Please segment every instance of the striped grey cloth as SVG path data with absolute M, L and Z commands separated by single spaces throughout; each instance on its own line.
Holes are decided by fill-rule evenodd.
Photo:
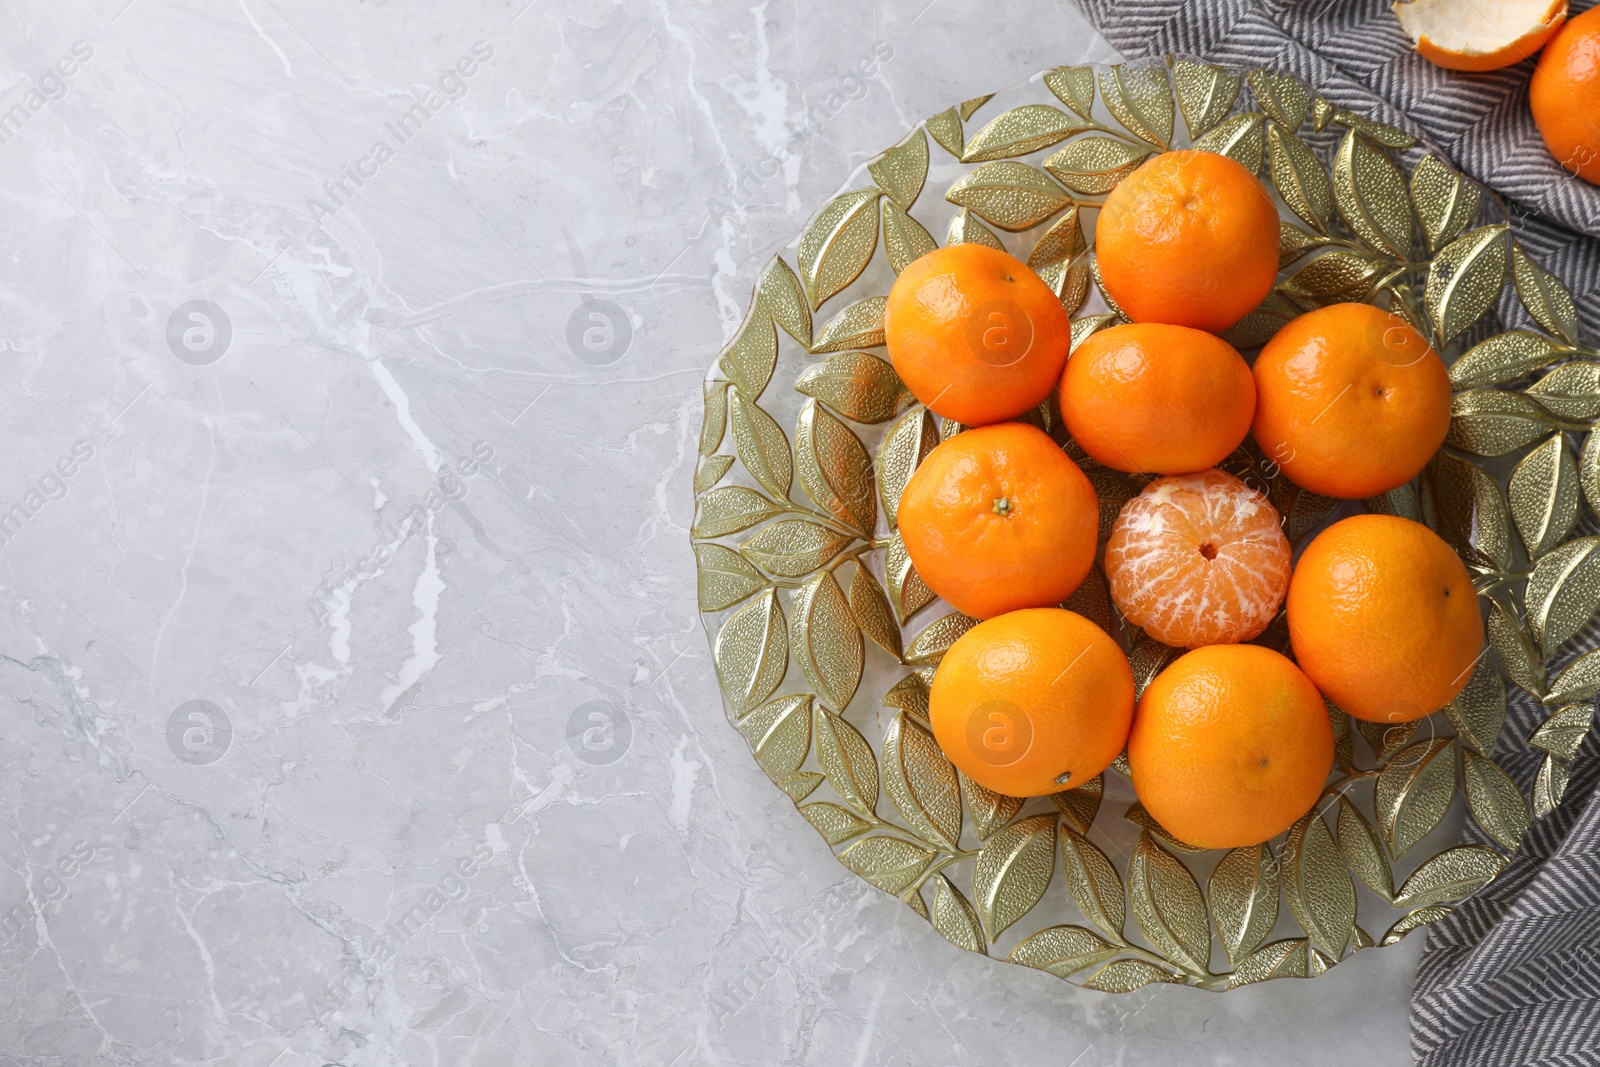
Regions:
M 1421 58 L 1383 0 L 1078 0 L 1090 20 L 1126 56 L 1181 52 L 1228 64 L 1265 66 L 1297 74 L 1339 106 L 1405 128 L 1438 153 L 1507 199 L 1523 247 L 1571 287 L 1592 343 L 1600 334 L 1600 190 L 1565 173 L 1548 155 L 1527 110 L 1527 87 L 1532 61 L 1496 72 L 1469 74 L 1439 70 Z M 1588 804 L 1600 775 L 1600 730 L 1577 755 L 1562 807 L 1536 824 L 1503 877 L 1429 929 L 1412 1002 L 1412 1050 L 1417 1063 L 1429 1067 L 1573 1067 L 1600 1064 L 1600 804 Z M 1516 690 L 1497 758 L 1527 789 L 1538 766 L 1536 755 L 1510 756 L 1505 739 L 1528 737 L 1544 713 L 1535 702 Z M 1523 326 L 1529 319 L 1509 293 L 1498 309 L 1504 326 Z M 1574 15 L 1596 0 L 1573 0 Z M 1471 826 L 1468 839 L 1486 840 Z

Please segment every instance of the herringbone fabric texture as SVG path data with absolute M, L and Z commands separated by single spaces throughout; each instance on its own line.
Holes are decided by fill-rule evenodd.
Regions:
M 1600 334 L 1600 190 L 1559 169 L 1545 149 L 1526 106 L 1531 60 L 1497 72 L 1469 74 L 1440 70 L 1418 56 L 1384 0 L 1078 0 L 1089 19 L 1126 56 L 1184 52 L 1223 64 L 1264 66 L 1293 73 L 1337 105 L 1403 128 L 1506 200 L 1523 247 L 1571 288 L 1592 343 Z M 1412 1001 L 1412 1052 L 1421 1067 L 1595 1067 L 1600 1064 L 1600 804 L 1588 803 L 1600 776 L 1600 738 L 1592 734 L 1572 763 L 1572 776 L 1560 809 L 1537 823 L 1502 877 L 1429 929 Z M 1527 790 L 1538 767 L 1537 753 L 1512 756 L 1506 747 L 1530 735 L 1546 711 L 1516 689 L 1496 758 Z M 1518 327 L 1531 322 L 1508 290 L 1498 309 L 1503 326 Z M 1577 643 L 1588 649 L 1600 645 L 1600 634 Z M 1488 843 L 1470 823 L 1467 839 Z M 1574 15 L 1596 0 L 1573 0 Z

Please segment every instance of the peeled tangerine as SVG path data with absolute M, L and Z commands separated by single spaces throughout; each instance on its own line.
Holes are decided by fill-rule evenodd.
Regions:
M 1274 618 L 1290 584 L 1291 552 L 1277 513 L 1265 496 L 1223 471 L 1211 470 L 1156 479 L 1121 509 L 1106 547 L 1105 566 L 1112 598 L 1127 619 L 1164 644 L 1189 648 L 1245 641 L 1262 633 Z
M 1486 71 L 1505 67 L 1532 56 L 1555 34 L 1567 17 L 1568 0 L 1413 0 L 1392 5 L 1402 25 L 1414 40 L 1418 53 L 1438 66 L 1462 71 Z

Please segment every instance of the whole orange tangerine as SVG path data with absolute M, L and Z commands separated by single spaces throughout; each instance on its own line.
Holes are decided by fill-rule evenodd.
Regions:
M 1157 479 L 1122 507 L 1106 546 L 1105 567 L 1112 598 L 1125 617 L 1164 644 L 1188 648 L 1247 640 L 1261 634 L 1275 617 L 1289 584 L 1291 551 L 1277 512 L 1264 496 L 1227 472 L 1212 470 Z
M 954 765 L 979 785 L 1012 797 L 1041 796 L 1081 785 L 1108 767 L 1125 745 L 1134 708 L 1134 680 L 1129 662 L 1115 642 L 1099 627 L 1078 614 L 1056 607 L 1014 611 L 980 623 L 961 636 L 942 657 L 929 692 L 929 719 L 936 741 Z
M 1024 423 L 1006 423 L 966 430 L 935 447 L 909 480 L 898 506 L 899 529 L 912 562 L 926 586 L 963 613 L 983 619 L 1021 608 L 1056 605 L 1072 594 L 1087 574 L 1095 554 L 1098 525 L 1098 497 L 1087 477 L 1042 430 Z
M 1391 515 L 1367 514 L 1346 518 L 1320 533 L 1303 552 L 1292 577 L 1287 599 L 1287 616 L 1294 656 L 1308 676 L 1334 704 L 1357 718 L 1377 722 L 1406 722 L 1444 708 L 1466 686 L 1484 646 L 1484 630 L 1476 592 L 1468 572 L 1456 553 L 1437 535 L 1420 523 Z
M 1069 433 L 1088 454 L 1103 465 L 1122 471 L 1179 474 L 1212 468 L 1235 450 L 1249 431 L 1255 408 L 1255 382 L 1248 364 L 1230 344 L 1201 330 L 1155 323 L 1133 323 L 1102 330 L 1085 339 L 1070 356 L 1060 384 L 1061 412 Z
M 1146 688 L 1138 704 L 1128 744 L 1128 760 L 1136 793 L 1154 820 L 1181 841 L 1204 848 L 1232 848 L 1258 844 L 1289 828 L 1316 803 L 1334 762 L 1334 736 L 1322 696 L 1305 674 L 1283 655 L 1258 645 L 1214 645 L 1188 652 L 1162 671 Z
M 1529 106 L 1544 142 L 1559 164 L 1589 182 L 1600 184 L 1600 9 L 1593 8 L 1567 21 L 1546 46 L 1529 85 Z
M 1451 387 L 1447 370 L 1429 342 L 1401 317 L 1368 304 L 1342 303 L 1315 310 L 1289 322 L 1261 349 L 1254 366 L 1257 391 L 1253 430 L 1258 444 L 1294 483 L 1323 496 L 1361 499 L 1389 491 L 1417 476 L 1443 443 L 1450 425 Z
M 1108 294 L 1132 321 L 1165 323 L 1214 332 L 1227 329 L 1257 307 L 1271 290 L 1279 269 L 1280 214 L 1261 183 L 1248 169 L 1224 155 L 1192 150 L 1175 150 L 1151 157 L 1107 196 L 1095 226 L 1096 263 Z
M 973 242 L 933 250 L 915 261 L 900 274 L 891 288 L 884 314 L 886 345 L 897 375 L 917 398 L 936 414 L 974 427 L 1010 419 L 1044 402 L 1057 383 L 1070 346 L 1070 320 L 1062 303 L 1030 268 L 1007 253 Z

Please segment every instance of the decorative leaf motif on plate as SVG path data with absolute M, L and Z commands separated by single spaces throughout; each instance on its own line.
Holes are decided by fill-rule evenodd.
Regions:
M 847 597 L 850 609 L 863 634 L 898 660 L 903 654 L 902 637 L 893 610 L 882 587 L 864 563 L 859 560 L 850 581 Z
M 965 896 L 941 873 L 933 879 L 935 886 L 935 900 L 930 921 L 936 930 L 949 941 L 962 949 L 981 954 L 985 953 L 986 943 L 981 924 L 975 910 Z
M 864 651 L 862 634 L 844 593 L 832 571 L 823 571 L 803 583 L 790 604 L 790 642 L 792 657 L 819 696 L 839 708 L 845 708 L 853 697 L 863 671 Z
M 1340 796 L 1338 805 L 1337 828 L 1337 846 L 1346 866 L 1370 888 L 1391 903 L 1394 896 L 1393 874 L 1387 857 L 1375 831 L 1358 809 L 1345 796 Z
M 879 346 L 885 343 L 883 320 L 887 297 L 875 295 L 856 302 L 846 307 L 826 323 L 813 342 L 812 351 L 819 354 Z
M 711 490 L 700 497 L 697 503 L 697 512 L 692 529 L 693 536 L 700 538 L 720 537 L 746 529 L 781 513 L 785 509 L 755 490 L 741 486 L 725 486 Z
M 840 861 L 850 870 L 879 889 L 896 896 L 910 888 L 935 860 L 936 853 L 898 837 L 883 835 L 863 838 L 839 854 Z
M 1579 344 L 1579 322 L 1573 298 L 1565 286 L 1530 257 L 1519 243 L 1513 242 L 1512 255 L 1512 270 L 1515 289 L 1522 304 L 1539 324 L 1569 345 Z
M 1465 688 L 1443 711 L 1462 743 L 1483 755 L 1492 755 L 1504 724 L 1507 712 L 1507 694 L 1505 682 L 1495 668 L 1490 656 L 1485 655 L 1480 657 Z
M 1590 731 L 1594 710 L 1592 704 L 1575 704 L 1560 708 L 1544 720 L 1529 739 L 1530 745 L 1543 750 L 1551 755 L 1564 760 L 1572 759 Z
M 848 351 L 833 355 L 809 367 L 796 381 L 794 388 L 801 393 L 816 398 L 845 417 L 860 423 L 879 423 L 892 418 L 910 397 L 889 362 L 866 352 Z
M 837 522 L 864 537 L 870 537 L 876 521 L 876 505 L 871 458 L 858 437 L 842 422 L 822 408 L 812 399 L 804 404 L 797 424 L 795 450 L 799 479 L 808 496 Z
M 1266 154 L 1266 116 L 1259 112 L 1246 112 L 1232 116 L 1196 140 L 1192 146 L 1195 150 L 1211 152 L 1227 156 L 1255 174 L 1260 172 Z
M 1440 250 L 1429 266 L 1424 295 L 1426 309 L 1436 331 L 1435 347 L 1447 344 L 1487 311 L 1503 287 L 1509 267 L 1507 224 L 1496 224 L 1469 231 Z
M 1165 851 L 1146 833 L 1141 836 L 1129 862 L 1128 875 L 1129 900 L 1136 922 L 1150 942 L 1168 958 L 1189 971 L 1200 974 L 1208 973 L 1211 938 L 1204 898 L 1192 875 L 1180 861 Z
M 1267 133 L 1268 155 L 1272 181 L 1286 204 L 1318 233 L 1328 233 L 1328 220 L 1333 208 L 1333 195 L 1327 172 L 1315 155 L 1303 142 L 1279 125 L 1270 124 Z
M 1479 186 L 1433 155 L 1424 155 L 1412 171 L 1411 182 L 1412 199 L 1430 251 L 1435 252 L 1459 236 L 1478 214 L 1482 203 L 1482 191 Z
M 834 803 L 823 801 L 798 806 L 799 811 L 823 837 L 829 845 L 837 845 L 870 830 L 872 825 L 848 810 Z
M 1357 903 L 1353 882 L 1342 861 L 1335 840 L 1320 816 L 1320 811 L 1314 808 L 1291 828 L 1282 848 L 1284 895 L 1292 913 L 1310 938 L 1335 959 L 1341 958 L 1352 934 L 1357 912 Z
M 985 841 L 974 865 L 974 888 L 976 909 L 991 941 L 1034 907 L 1042 897 L 1053 875 L 1055 848 L 1054 836 L 1056 821 L 1054 814 L 1041 814 L 1019 820 Z
M 848 807 L 866 819 L 874 819 L 879 793 L 879 776 L 877 762 L 869 744 L 856 728 L 835 712 L 819 704 L 815 708 L 813 723 L 817 759 L 829 783 Z
M 1043 75 L 1044 82 L 1054 95 L 1081 118 L 1092 119 L 1093 107 L 1095 99 L 1095 75 L 1093 69 L 1085 66 L 1072 67 L 1060 67 L 1047 71 Z
M 992 791 L 961 774 L 959 778 L 962 797 L 980 840 L 987 840 L 1013 819 L 1022 806 L 1022 800 Z
M 765 389 L 775 369 L 778 350 L 776 331 L 772 315 L 766 309 L 762 301 L 753 300 L 745 320 L 718 359 L 720 370 L 738 386 L 740 392 L 751 401 L 756 400 Z
M 1529 452 L 1517 465 L 1510 477 L 1508 488 L 1510 510 L 1529 557 L 1536 559 L 1560 545 L 1570 532 L 1577 519 L 1581 491 L 1577 464 L 1567 447 L 1563 436 L 1556 434 Z
M 1477 890 L 1494 878 L 1506 865 L 1506 858 L 1491 848 L 1468 845 L 1449 849 L 1425 861 L 1406 880 L 1396 897 L 1396 905 L 1403 908 L 1413 908 L 1462 898 Z
M 718 635 L 713 650 L 713 658 L 722 688 L 737 715 L 741 716 L 762 702 L 775 691 L 787 668 L 788 652 L 787 629 L 784 616 L 775 592 L 769 589 L 765 594 L 752 601 L 727 620 Z
M 926 728 L 903 713 L 893 721 L 884 737 L 881 754 L 884 789 L 910 828 L 922 837 L 953 852 L 958 850 L 962 819 L 961 801 L 957 773 Z
M 1307 86 L 1291 75 L 1257 69 L 1249 72 L 1248 80 L 1252 93 L 1263 109 L 1286 128 L 1289 134 L 1295 133 L 1304 122 L 1309 112 L 1312 94 Z
M 1563 357 L 1566 351 L 1546 336 L 1526 331 L 1511 331 L 1493 336 L 1470 349 L 1449 368 L 1452 385 L 1455 389 L 1470 389 L 1503 384 L 1522 377 Z
M 726 455 L 699 456 L 694 477 L 694 488 L 696 493 L 704 493 L 718 483 L 728 472 L 736 457 Z
M 1389 157 L 1352 130 L 1346 134 L 1336 155 L 1333 173 L 1333 189 L 1341 217 L 1362 242 L 1377 251 L 1402 260 L 1408 257 L 1412 241 L 1412 207 L 1403 175 Z
M 1379 774 L 1376 787 L 1376 802 L 1380 825 L 1393 856 L 1400 857 L 1436 826 L 1448 807 L 1456 787 L 1455 738 L 1431 738 L 1407 747 L 1390 759 Z
M 1526 394 L 1536 400 L 1539 405 L 1559 418 L 1574 421 L 1588 421 L 1600 416 L 1600 363 L 1574 360 L 1562 364 L 1542 377 L 1526 390 Z
M 781 781 L 795 775 L 805 759 L 811 744 L 811 718 L 813 699 L 808 693 L 776 699 L 758 707 L 743 718 L 740 725 L 759 764 L 774 781 Z
M 966 163 L 976 163 L 1021 156 L 1051 146 L 1067 138 L 1097 127 L 1096 123 L 1071 115 L 1053 106 L 1044 104 L 1028 104 L 1006 111 L 992 120 L 966 142 L 962 159 Z
M 1462 748 L 1463 781 L 1469 808 L 1477 824 L 1496 841 L 1509 849 L 1516 849 L 1529 825 L 1527 801 L 1514 781 L 1494 764 L 1470 749 Z
M 701 456 L 711 457 L 720 446 L 726 427 L 729 382 L 724 379 L 707 379 L 703 386 L 703 420 L 699 445 Z
M 938 247 L 936 241 L 924 226 L 891 199 L 885 198 L 881 203 L 881 214 L 886 254 L 892 269 L 898 274 L 924 255 Z
M 1278 863 L 1269 845 L 1262 844 L 1228 851 L 1214 869 L 1207 886 L 1211 917 L 1230 963 L 1237 967 L 1244 958 L 1256 950 L 1270 933 L 1277 919 L 1279 890 Z
M 946 245 L 953 245 L 967 243 L 983 244 L 994 249 L 1004 251 L 1004 246 L 998 237 L 973 215 L 969 209 L 964 208 L 952 218 L 947 234 Z
M 718 612 L 739 603 L 767 586 L 766 579 L 748 562 L 735 551 L 717 543 L 698 543 L 694 545 L 698 579 L 698 598 L 700 610 L 706 612 Z
M 921 128 L 914 128 L 899 144 L 883 153 L 881 157 L 869 166 L 868 170 L 876 185 L 903 211 L 909 211 L 918 197 L 926 181 L 929 165 L 929 151 L 926 136 Z
M 768 525 L 741 545 L 739 552 L 750 561 L 772 574 L 787 577 L 799 577 L 810 573 L 832 559 L 852 543 L 853 538 L 811 521 L 802 519 L 785 519 Z
M 1117 138 L 1100 136 L 1078 138 L 1043 162 L 1045 170 L 1068 188 L 1081 194 L 1096 195 L 1111 191 L 1153 153 L 1153 149 L 1136 146 Z
M 1600 537 L 1584 537 L 1567 542 L 1538 561 L 1529 578 L 1525 596 L 1529 632 L 1547 656 L 1552 655 L 1591 620 L 1600 608 Z
M 1104 785 L 1103 775 L 1097 775 L 1080 785 L 1051 795 L 1050 799 L 1067 825 L 1081 833 L 1087 833 L 1103 799 Z
M 1172 65 L 1172 76 L 1178 104 L 1191 139 L 1198 138 L 1226 117 L 1240 94 L 1242 77 L 1217 66 L 1186 60 L 1176 60 Z
M 1065 879 L 1069 893 L 1083 916 L 1114 942 L 1123 944 L 1123 930 L 1126 920 L 1126 907 L 1123 883 L 1115 868 L 1103 853 L 1084 836 L 1063 823 L 1059 829 Z
M 1141 959 L 1126 958 L 1115 960 L 1094 973 L 1084 984 L 1085 988 L 1111 993 L 1122 993 L 1131 992 L 1153 983 L 1182 981 L 1180 975 Z
M 1519 393 L 1495 389 L 1479 389 L 1456 394 L 1452 402 L 1452 419 L 1446 443 L 1472 454 L 1491 457 L 1505 455 L 1530 444 L 1555 429 L 1535 404 Z
M 742 465 L 759 484 L 775 497 L 787 498 L 794 471 L 789 441 L 783 430 L 767 412 L 734 390 L 730 399 L 731 422 L 737 455 Z
M 960 207 L 966 208 L 990 224 L 1011 232 L 1031 228 L 1072 204 L 1072 196 L 1047 174 L 1027 164 L 1013 161 L 998 161 L 984 164 L 956 182 L 946 194 L 946 199 Z
M 959 637 L 974 626 L 979 621 L 956 611 L 940 618 L 918 633 L 906 651 L 906 662 L 918 665 L 934 665 Z
M 798 253 L 799 275 L 805 286 L 813 311 L 853 282 L 865 268 L 877 247 L 878 227 L 877 199 L 883 194 L 874 187 L 842 194 L 823 208 L 801 236 Z
M 1171 144 L 1174 125 L 1174 101 L 1165 64 L 1145 61 L 1116 65 L 1101 74 L 1099 80 L 1102 99 L 1113 116 L 1134 136 L 1164 151 Z
M 1533 793 L 1534 818 L 1541 818 L 1551 813 L 1559 803 L 1568 783 L 1569 773 L 1565 765 L 1553 756 L 1547 756 L 1541 765 L 1536 777 Z
M 1062 925 L 1048 928 L 1031 935 L 1016 946 L 1008 957 L 1009 961 L 1049 972 L 1061 978 L 1066 978 L 1081 971 L 1101 964 L 1115 957 L 1121 950 L 1083 927 Z

